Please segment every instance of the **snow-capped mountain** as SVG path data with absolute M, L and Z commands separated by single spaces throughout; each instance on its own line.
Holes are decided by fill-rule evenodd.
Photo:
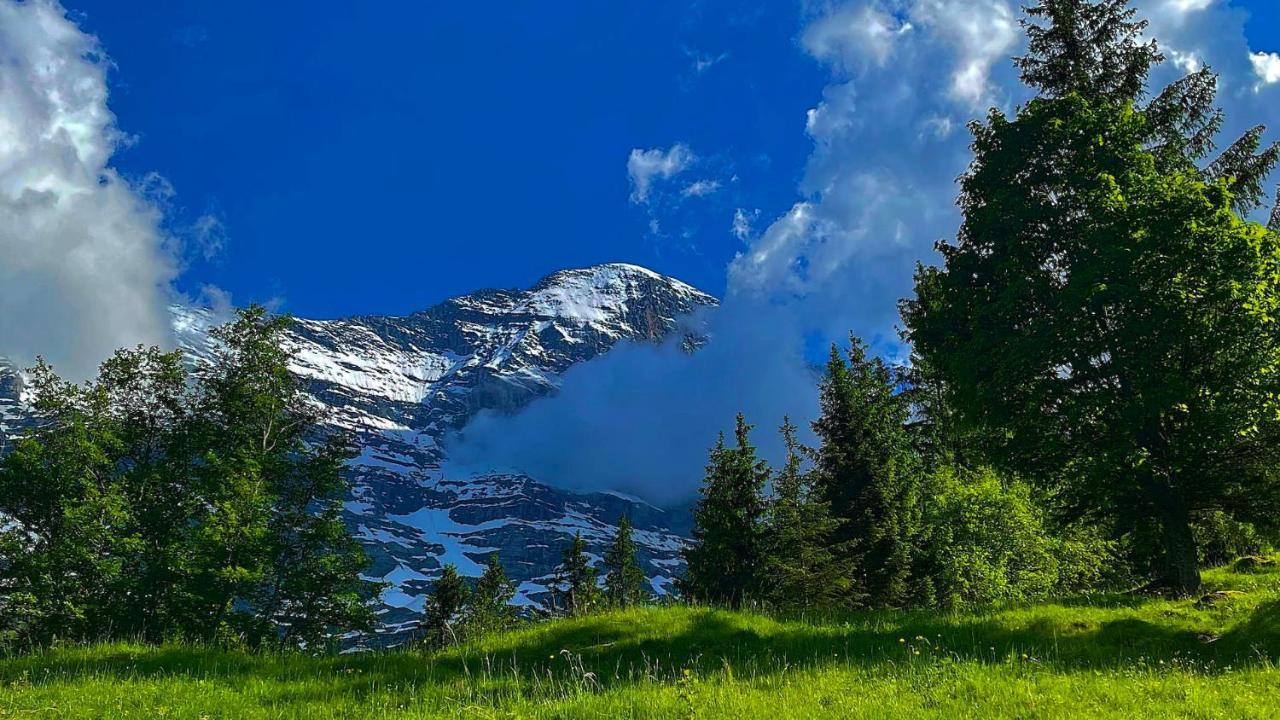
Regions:
M 680 563 L 678 552 L 688 519 L 684 512 L 669 512 L 621 494 L 581 494 L 551 487 L 524 475 L 503 473 L 446 478 L 441 471 L 444 436 L 461 428 L 479 411 L 517 412 L 532 400 L 556 392 L 561 374 L 571 366 L 592 359 L 622 341 L 649 342 L 673 339 L 695 345 L 700 339 L 680 321 L 699 309 L 716 305 L 716 299 L 682 282 L 633 265 L 612 264 L 554 273 L 527 290 L 482 290 L 404 317 L 371 316 L 334 320 L 299 320 L 287 338 L 296 374 L 304 380 L 311 395 L 330 409 L 330 422 L 355 434 L 363 452 L 350 466 L 353 489 L 345 517 L 376 561 L 369 574 L 390 583 L 382 612 L 385 633 L 393 637 L 416 622 L 432 582 L 445 562 L 453 562 L 464 575 L 479 575 L 485 558 L 495 551 L 518 586 L 516 602 L 534 606 L 546 601 L 546 586 L 568 540 L 579 531 L 598 556 L 622 512 L 635 523 L 644 567 L 656 592 L 666 591 Z M 206 309 L 174 307 L 174 328 L 180 342 L 194 357 L 206 353 L 215 316 Z M 0 366 L 0 436 L 14 432 L 22 424 L 18 376 Z

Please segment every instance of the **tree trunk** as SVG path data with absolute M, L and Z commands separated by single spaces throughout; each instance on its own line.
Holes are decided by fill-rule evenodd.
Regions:
M 1197 548 L 1190 524 L 1190 516 L 1185 503 L 1174 488 L 1167 482 L 1159 482 L 1155 499 L 1160 512 L 1161 534 L 1164 556 L 1162 560 L 1163 565 L 1159 584 L 1180 597 L 1190 596 L 1199 591 L 1201 584 Z

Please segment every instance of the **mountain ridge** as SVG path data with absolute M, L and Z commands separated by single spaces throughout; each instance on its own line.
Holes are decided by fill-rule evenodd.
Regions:
M 348 467 L 353 492 L 344 507 L 344 518 L 374 559 L 367 576 L 390 583 L 380 608 L 382 643 L 396 642 L 414 627 L 432 582 L 445 562 L 454 563 L 464 575 L 479 575 L 484 556 L 496 552 L 517 586 L 516 603 L 530 608 L 545 607 L 552 571 L 571 535 L 581 533 L 598 560 L 620 514 L 626 513 L 635 525 L 642 563 L 654 592 L 667 592 L 680 567 L 679 553 L 688 518 L 618 492 L 581 493 L 554 487 L 519 472 L 493 472 L 446 478 L 443 439 L 483 410 L 514 414 L 534 400 L 556 393 L 563 371 L 600 356 L 622 342 L 679 341 L 692 348 L 702 341 L 695 314 L 718 304 L 715 298 L 678 280 L 632 264 L 612 263 L 553 272 L 525 290 L 486 289 L 447 299 L 428 308 L 400 316 L 366 315 L 328 320 L 297 319 L 284 341 L 294 358 L 290 366 L 310 396 L 327 407 L 327 423 L 353 435 L 361 451 Z M 173 326 L 179 345 L 196 361 L 212 348 L 209 332 L 220 317 L 208 308 L 173 306 Z M 20 375 L 0 372 L 0 435 L 12 435 L 22 427 Z

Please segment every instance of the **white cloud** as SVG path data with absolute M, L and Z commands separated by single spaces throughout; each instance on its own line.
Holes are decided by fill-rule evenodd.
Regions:
M 691 150 L 684 144 L 678 143 L 666 150 L 657 148 L 647 150 L 633 149 L 628 159 L 627 168 L 633 190 L 631 196 L 631 202 L 642 204 L 648 201 L 651 188 L 655 179 L 670 179 L 687 169 L 696 159 Z
M 743 242 L 749 242 L 753 237 L 755 233 L 754 228 L 754 223 L 760 214 L 760 210 L 756 209 L 749 212 L 742 208 L 736 208 L 731 227 L 732 234 Z
M 682 197 L 704 197 L 712 194 L 720 189 L 720 182 L 716 180 L 702 179 L 685 186 L 681 192 Z
M 135 343 L 164 343 L 169 336 L 166 308 L 178 263 L 161 227 L 162 214 L 153 198 L 172 189 L 151 177 L 134 186 L 108 164 L 112 155 L 126 140 L 107 104 L 107 62 L 96 39 L 80 30 L 55 0 L 0 1 L 0 352 L 25 365 L 41 353 L 69 377 L 86 377 L 114 348 Z
M 1172 48 L 1166 48 L 1166 53 L 1171 61 L 1175 66 L 1186 74 L 1193 74 L 1199 71 L 1203 67 L 1203 63 L 1195 53 L 1191 52 L 1181 52 Z
M 888 62 L 899 39 L 913 29 L 911 23 L 900 19 L 874 3 L 849 3 L 823 16 L 809 26 L 803 34 L 803 44 L 810 53 L 820 59 L 840 64 L 852 71 L 867 64 L 882 66 Z
M 1015 7 L 1002 0 L 968 0 L 964 2 L 953 0 L 929 0 L 915 4 L 913 12 L 922 24 L 926 24 L 937 33 L 939 40 L 950 46 L 955 55 L 954 65 L 951 71 L 951 94 L 955 98 L 974 107 L 994 102 L 988 87 L 988 80 L 993 64 L 1007 60 L 1022 38 L 1022 31 Z
M 687 50 L 686 52 L 693 61 L 693 70 L 696 75 L 702 75 L 713 67 L 728 59 L 729 53 L 722 53 L 718 55 L 705 55 Z
M 1214 4 L 1215 0 L 1164 0 L 1163 9 L 1171 13 L 1178 15 L 1184 15 L 1205 10 Z
M 1259 52 L 1250 54 L 1250 59 L 1254 72 L 1258 79 L 1259 90 L 1262 86 L 1280 83 L 1280 53 L 1267 53 Z

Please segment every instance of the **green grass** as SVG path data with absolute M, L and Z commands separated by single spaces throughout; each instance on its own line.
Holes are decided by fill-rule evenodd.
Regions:
M 0 660 L 0 718 L 705 718 L 1003 718 L 1112 717 L 1280 718 L 1280 570 L 1265 568 L 1248 574 L 1216 569 L 1206 575 L 1208 590 L 1233 590 L 1210 604 L 1114 596 L 960 613 L 872 613 L 781 621 L 754 614 L 674 607 L 630 611 L 537 625 L 436 654 L 397 652 L 314 658 L 291 654 L 251 654 L 182 646 L 105 645 L 57 649 Z

